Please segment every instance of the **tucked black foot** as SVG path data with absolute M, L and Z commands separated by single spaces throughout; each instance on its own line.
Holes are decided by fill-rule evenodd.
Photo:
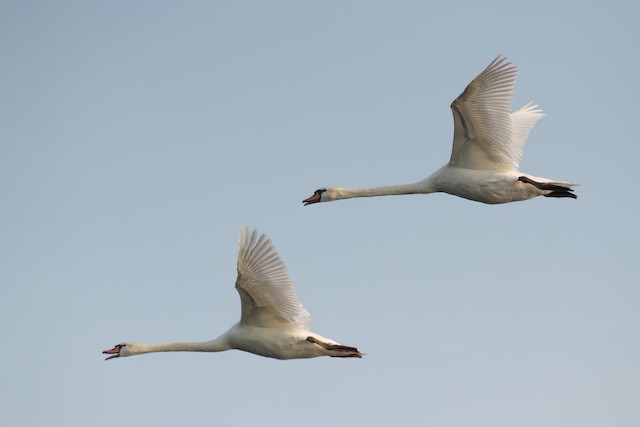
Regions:
M 355 347 L 351 347 L 337 344 L 333 344 L 324 342 L 317 339 L 315 337 L 309 336 L 306 340 L 312 343 L 317 344 L 324 348 L 324 349 L 333 351 L 344 352 L 344 354 L 332 356 L 333 357 L 354 357 L 361 358 L 362 356 L 359 351 Z
M 545 197 L 564 198 L 570 198 L 577 199 L 577 196 L 574 194 L 572 189 L 564 186 L 548 183 L 543 183 L 535 181 L 525 176 L 522 176 L 518 178 L 518 182 L 519 181 L 532 185 L 541 190 L 552 191 L 549 193 L 544 195 Z
M 577 199 L 577 195 L 569 191 L 562 191 L 564 192 L 554 191 L 552 192 L 544 195 L 545 197 L 562 198 L 570 198 Z

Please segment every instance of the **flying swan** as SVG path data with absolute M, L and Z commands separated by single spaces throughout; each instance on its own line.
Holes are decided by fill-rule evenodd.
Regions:
M 188 342 L 157 344 L 122 343 L 102 353 L 110 355 L 105 360 L 153 352 L 184 351 L 207 352 L 217 352 L 236 349 L 271 358 L 286 359 L 311 358 L 321 356 L 362 358 L 363 354 L 353 347 L 345 346 L 307 330 L 311 316 L 298 300 L 284 262 L 267 236 L 247 227 L 240 232 L 237 266 L 238 273 L 235 285 L 241 300 L 241 320 L 218 338 L 205 342 Z
M 576 184 L 540 178 L 520 172 L 518 168 L 528 134 L 536 122 L 544 116 L 541 109 L 530 103 L 511 113 L 511 100 L 518 70 L 504 57 L 498 56 L 474 79 L 451 105 L 454 121 L 454 133 L 452 153 L 449 162 L 426 179 L 410 184 L 357 189 L 349 189 L 337 187 L 324 187 L 315 191 L 313 195 L 303 201 L 304 205 L 358 197 L 412 194 L 427 194 L 437 192 L 444 192 L 474 201 L 490 204 L 497 204 L 524 200 L 539 196 L 562 198 L 577 198 L 571 187 Z

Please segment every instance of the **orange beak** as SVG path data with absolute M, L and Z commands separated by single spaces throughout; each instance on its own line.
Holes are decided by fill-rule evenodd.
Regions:
M 315 203 L 320 202 L 321 197 L 321 193 L 317 192 L 313 194 L 313 195 L 306 199 L 302 201 L 304 204 L 304 206 Z
M 115 347 L 109 350 L 106 350 L 101 353 L 105 354 L 109 354 L 113 356 L 111 356 L 106 358 L 105 360 L 109 360 L 114 358 L 119 357 L 119 355 L 121 347 L 119 346 L 115 346 Z

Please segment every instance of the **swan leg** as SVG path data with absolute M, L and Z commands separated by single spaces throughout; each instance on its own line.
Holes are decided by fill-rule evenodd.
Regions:
M 355 347 L 351 347 L 337 344 L 332 344 L 321 341 L 314 337 L 311 336 L 307 337 L 307 341 L 319 345 L 325 349 L 329 351 L 344 352 L 343 354 L 329 355 L 332 357 L 355 357 L 362 358 L 361 353 Z
M 559 185 L 547 183 L 543 183 L 535 181 L 525 176 L 522 176 L 518 178 L 518 182 L 519 181 L 532 185 L 541 190 L 547 191 L 551 191 L 550 193 L 544 194 L 545 197 L 549 197 L 562 198 L 567 197 L 577 199 L 577 196 L 574 194 L 572 189 Z
M 576 195 L 570 192 L 568 192 L 572 190 L 567 190 L 563 191 L 553 191 L 550 193 L 543 195 L 546 197 L 562 198 L 567 197 L 575 199 L 577 199 Z

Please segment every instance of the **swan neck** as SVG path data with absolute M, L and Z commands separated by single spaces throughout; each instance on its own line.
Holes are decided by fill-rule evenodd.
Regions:
M 430 185 L 426 185 L 425 180 L 417 183 L 409 184 L 393 185 L 367 188 L 351 189 L 341 189 L 341 198 L 368 197 L 395 195 L 418 194 L 425 194 L 433 192 L 435 191 L 430 188 Z
M 167 343 L 145 344 L 139 344 L 131 345 L 131 355 L 136 354 L 142 354 L 154 352 L 172 352 L 176 351 L 195 352 L 218 352 L 228 350 L 230 347 L 223 340 L 217 339 L 212 341 L 202 342 L 183 342 Z

